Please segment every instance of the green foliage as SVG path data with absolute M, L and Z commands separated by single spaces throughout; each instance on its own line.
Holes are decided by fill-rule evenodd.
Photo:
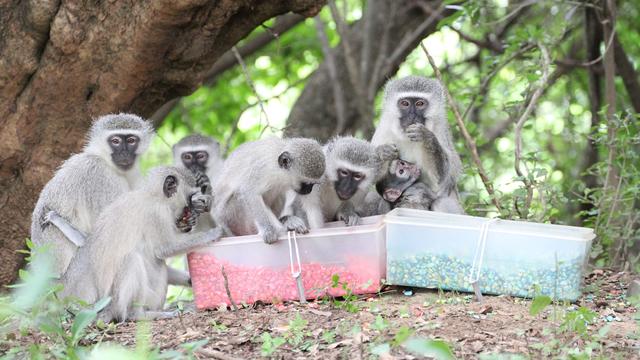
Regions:
M 534 298 L 531 304 L 530 311 L 530 315 L 535 316 L 545 309 L 547 306 L 551 304 L 552 300 L 549 296 L 543 295 L 539 295 Z
M 262 356 L 267 357 L 271 356 L 280 346 L 287 342 L 284 337 L 277 337 L 273 338 L 270 333 L 264 332 L 261 336 L 262 344 L 261 348 L 261 352 Z
M 447 343 L 441 340 L 428 340 L 416 338 L 411 338 L 402 345 L 410 352 L 420 356 L 433 358 L 439 360 L 450 360 L 455 359 L 452 351 Z
M 359 312 L 360 308 L 357 302 L 358 296 L 354 294 L 349 284 L 345 282 L 341 282 L 338 274 L 334 274 L 332 277 L 332 282 L 330 287 L 334 289 L 339 289 L 343 290 L 345 294 L 342 297 L 342 301 L 334 298 L 332 298 L 333 305 L 337 307 L 353 313 Z

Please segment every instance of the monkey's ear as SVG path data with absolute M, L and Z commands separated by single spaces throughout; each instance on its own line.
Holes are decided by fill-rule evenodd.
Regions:
M 165 178 L 163 187 L 163 191 L 166 197 L 169 198 L 173 196 L 177 191 L 178 181 L 176 177 L 172 175 L 170 175 Z
M 278 163 L 281 168 L 286 169 L 288 170 L 291 166 L 292 159 L 291 158 L 289 152 L 285 151 L 282 153 L 281 153 L 278 159 Z

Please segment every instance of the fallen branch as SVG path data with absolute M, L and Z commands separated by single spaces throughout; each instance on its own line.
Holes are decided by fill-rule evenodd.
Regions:
M 233 311 L 237 311 L 238 309 L 232 297 L 229 287 L 228 278 L 223 266 L 221 266 L 221 273 L 223 277 L 224 283 L 224 287 L 227 295 L 230 301 L 231 305 Z
M 448 102 L 452 109 L 458 126 L 465 140 L 466 145 L 471 154 L 473 160 L 486 190 L 491 197 L 492 202 L 498 211 L 500 212 L 502 208 L 498 200 L 491 182 L 486 174 L 478 153 L 476 143 L 469 133 L 463 121 L 456 104 L 448 89 L 444 84 L 440 71 L 433 59 L 422 42 L 421 41 L 420 46 L 427 57 L 429 62 L 435 73 L 438 80 L 442 83 Z
M 228 355 L 224 353 L 217 350 L 208 349 L 202 348 L 200 348 L 195 351 L 196 352 L 210 358 L 221 360 L 241 360 L 244 358 L 240 358 Z

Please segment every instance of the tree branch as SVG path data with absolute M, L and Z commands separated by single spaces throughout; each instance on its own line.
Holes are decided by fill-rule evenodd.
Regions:
M 617 72 L 624 84 L 635 112 L 640 114 L 640 84 L 638 80 L 638 75 L 635 71 L 633 65 L 630 61 L 622 45 L 616 35 L 614 38 L 615 63 Z
M 332 86 L 336 111 L 337 119 L 335 134 L 340 134 L 344 131 L 346 124 L 346 116 L 345 98 L 343 90 L 338 80 L 336 63 L 334 55 L 330 48 L 323 20 L 322 20 L 318 14 L 314 19 L 317 35 L 320 41 L 322 48 L 325 62 L 327 66 Z
M 263 49 L 272 42 L 279 39 L 280 35 L 290 30 L 306 19 L 302 16 L 297 14 L 285 14 L 277 17 L 273 26 L 267 31 L 261 33 L 249 40 L 243 45 L 237 48 L 238 53 L 244 58 L 248 57 Z M 215 82 L 218 76 L 237 65 L 237 60 L 233 52 L 229 50 L 221 56 L 205 74 L 202 83 L 207 86 L 212 86 Z M 179 97 L 171 100 L 160 107 L 149 119 L 156 125 L 161 123 L 175 107 L 181 98 Z
M 478 153 L 475 141 L 468 132 L 460 114 L 456 104 L 447 87 L 444 83 L 439 69 L 436 65 L 433 59 L 422 42 L 421 41 L 420 46 L 425 54 L 438 79 L 442 84 L 445 94 L 454 114 L 458 126 L 465 140 L 468 149 L 471 153 L 472 158 L 475 164 L 481 179 L 496 208 L 500 212 L 501 210 L 501 206 L 497 197 L 494 191 L 493 185 L 486 174 Z

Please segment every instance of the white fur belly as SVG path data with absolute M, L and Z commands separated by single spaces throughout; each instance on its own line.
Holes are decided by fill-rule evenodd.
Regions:
M 419 142 L 404 141 L 397 144 L 400 154 L 399 153 L 401 159 L 412 163 L 418 164 L 421 171 L 420 181 L 428 185 L 433 189 L 435 188 L 438 182 L 435 163 L 430 155 L 425 152 L 423 144 Z

